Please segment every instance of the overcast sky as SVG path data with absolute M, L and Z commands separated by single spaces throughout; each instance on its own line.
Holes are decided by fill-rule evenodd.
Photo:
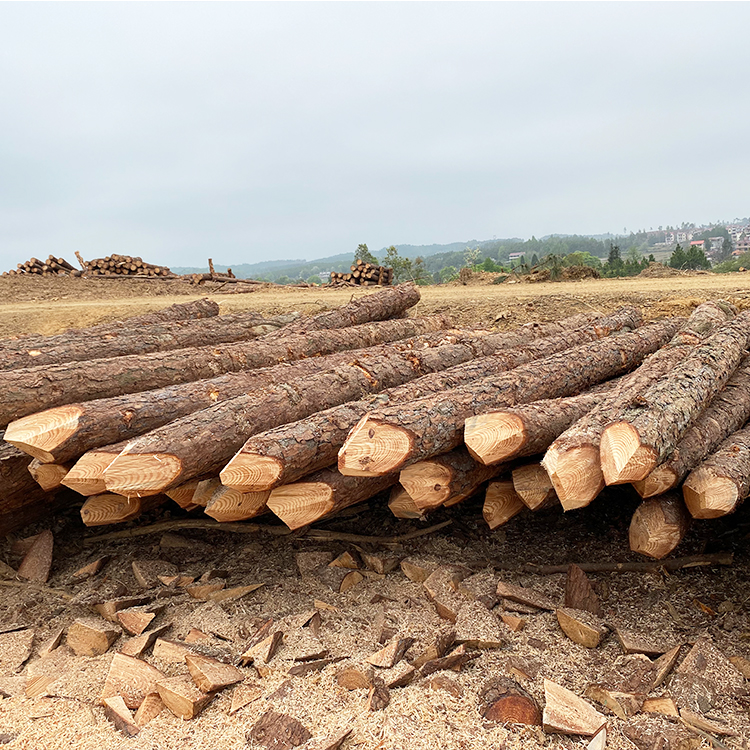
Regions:
M 32 256 L 126 253 L 168 265 L 205 265 L 207 256 L 227 264 L 283 258 L 312 258 L 352 251 L 363 241 L 373 249 L 400 243 L 421 244 L 564 233 L 601 233 L 750 216 L 750 72 L 748 3 L 0 3 L 0 271 Z

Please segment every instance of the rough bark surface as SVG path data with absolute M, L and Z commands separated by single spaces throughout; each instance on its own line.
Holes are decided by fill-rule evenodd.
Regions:
M 267 504 L 268 509 L 276 515 L 292 530 L 302 527 L 334 512 L 368 499 L 397 483 L 399 474 L 391 474 L 386 476 L 373 478 L 345 477 L 333 467 L 312 474 L 303 481 L 279 487 L 271 491 Z
M 251 340 L 280 329 L 295 320 L 299 315 L 281 315 L 265 319 L 257 312 L 245 312 L 235 314 L 183 321 L 168 321 L 143 328 L 126 328 L 97 335 L 89 334 L 83 339 L 77 331 L 63 337 L 55 335 L 56 342 L 48 344 L 41 344 L 15 351 L 0 351 L 0 370 L 7 370 L 95 359 L 135 355 L 222 343 Z
M 710 336 L 671 371 L 668 378 L 662 378 L 641 394 L 638 402 L 621 411 L 616 422 L 607 426 L 602 434 L 600 452 L 605 482 L 612 483 L 627 476 L 626 481 L 641 480 L 669 455 L 691 423 L 722 388 L 738 366 L 750 344 L 750 311 L 745 311 Z M 629 455 L 632 445 L 639 455 L 637 472 L 628 472 Z M 629 443 L 623 443 L 620 437 L 624 426 L 632 432 L 633 438 Z
M 750 494 L 750 426 L 735 432 L 721 444 L 719 448 L 690 473 L 683 486 L 683 495 L 689 511 L 696 518 L 716 518 L 734 511 L 739 503 Z
M 0 509 L 16 495 L 20 495 L 36 486 L 36 482 L 29 472 L 28 468 L 31 462 L 31 457 L 5 442 L 0 442 Z M 0 433 L 0 441 L 4 435 Z
M 579 342 L 608 334 L 625 326 L 636 326 L 641 320 L 634 308 L 625 308 L 578 329 L 580 316 L 540 327 L 523 328 L 524 335 L 550 334 L 526 346 L 518 338 L 510 339 L 501 334 L 483 339 L 484 343 L 493 346 L 496 353 L 437 372 L 369 398 L 323 411 L 306 419 L 251 437 L 221 474 L 223 484 L 245 491 L 260 491 L 293 482 L 311 472 L 322 469 L 336 462 L 336 457 L 348 434 L 365 413 L 395 403 L 414 400 L 471 382 L 482 375 L 504 372 L 526 362 L 543 357 Z M 511 348 L 501 349 L 512 344 Z
M 265 337 L 252 341 L 133 356 L 94 360 L 44 367 L 36 367 L 0 372 L 0 387 L 4 394 L 0 409 L 0 424 L 5 425 L 10 421 L 50 407 L 137 392 L 213 377 L 224 373 L 270 366 L 282 362 L 295 360 L 402 339 L 447 327 L 447 320 L 441 316 L 427 319 L 404 319 L 365 324 L 349 328 Z
M 446 393 L 383 409 L 368 415 L 352 432 L 339 453 L 339 468 L 342 473 L 357 473 L 364 476 L 374 476 L 398 470 L 404 466 L 451 450 L 463 440 L 463 423 L 470 416 L 537 400 L 570 395 L 633 369 L 647 356 L 668 341 L 682 321 L 671 320 L 641 328 L 634 332 L 617 334 L 518 367 L 509 373 L 479 380 Z
M 686 431 L 670 456 L 647 477 L 636 484 L 636 488 L 643 497 L 649 497 L 664 492 L 679 485 L 691 470 L 715 450 L 726 437 L 740 429 L 750 418 L 750 356 L 746 356 L 724 387 Z
M 244 371 L 143 392 L 78 403 L 50 409 L 16 420 L 8 426 L 5 439 L 40 460 L 61 462 L 77 458 L 92 449 L 130 439 L 185 416 L 235 397 L 267 387 L 292 381 L 367 357 L 399 351 L 427 368 L 471 358 L 474 348 L 484 344 L 481 336 L 470 332 L 440 331 L 367 348 L 351 350 L 284 363 L 255 370 Z M 439 353 L 431 354 L 432 347 L 439 348 Z
M 399 481 L 421 512 L 431 510 L 442 505 L 454 505 L 470 496 L 484 483 L 508 467 L 495 465 L 490 467 L 484 466 L 473 459 L 465 448 L 458 448 L 428 461 L 415 463 L 400 472 Z
M 619 413 L 640 397 L 655 382 L 665 376 L 714 330 L 735 314 L 734 308 L 720 301 L 704 303 L 698 306 L 682 329 L 678 331 L 668 345 L 649 357 L 636 371 L 623 378 L 617 390 L 609 398 L 593 409 L 564 432 L 552 443 L 542 462 L 549 474 L 561 503 L 566 510 L 586 506 L 596 497 L 605 485 L 599 461 L 599 451 L 601 435 L 606 425 L 615 419 Z
M 690 525 L 690 516 L 679 493 L 673 492 L 646 500 L 637 508 L 632 518 L 629 530 L 630 550 L 657 559 L 662 559 L 672 552 L 686 535 Z

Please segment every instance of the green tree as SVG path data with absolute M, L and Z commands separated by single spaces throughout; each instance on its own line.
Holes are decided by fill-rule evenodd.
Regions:
M 317 274 L 313 274 L 305 281 L 309 284 L 321 285 L 321 279 Z
M 412 261 L 408 258 L 402 258 L 399 254 L 396 246 L 389 246 L 386 250 L 384 261 L 384 265 L 393 268 L 394 276 L 395 280 L 399 283 L 412 280 L 413 275 L 412 268 Z
M 354 261 L 361 260 L 361 261 L 375 265 L 380 265 L 377 259 L 369 250 L 367 244 L 359 244 L 355 253 Z
M 498 272 L 500 269 L 492 258 L 488 256 L 482 263 L 482 270 L 489 272 Z
M 467 247 L 464 251 L 464 266 L 472 268 L 478 263 L 480 255 L 480 251 L 478 247 L 472 248 Z
M 685 267 L 687 263 L 687 257 L 679 242 L 671 255 L 668 262 L 669 266 L 676 269 L 681 269 Z
M 439 279 L 441 283 L 444 283 L 452 281 L 458 278 L 458 271 L 453 265 L 445 267 L 439 271 Z
M 538 256 L 535 252 L 532 256 L 531 261 L 531 267 L 535 266 L 539 264 L 539 260 Z
M 718 254 L 717 261 L 722 262 L 731 258 L 733 250 L 733 246 L 730 237 L 725 237 L 722 243 L 722 246 Z
M 431 282 L 431 277 L 426 267 L 424 260 L 421 256 L 417 256 L 412 263 L 412 278 L 415 283 L 420 286 L 429 285 Z
M 686 253 L 686 268 L 694 270 L 706 270 L 710 269 L 710 264 L 704 252 L 699 245 L 691 245 L 691 246 Z

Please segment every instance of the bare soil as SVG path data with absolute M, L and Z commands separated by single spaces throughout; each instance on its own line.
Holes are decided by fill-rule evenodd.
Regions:
M 411 659 L 449 623 L 439 618 L 422 585 L 409 581 L 398 569 L 381 577 L 371 573 L 345 594 L 335 593 L 316 577 L 301 577 L 294 560 L 299 551 L 379 551 L 424 556 L 438 563 L 467 565 L 478 575 L 532 587 L 562 603 L 566 576 L 519 573 L 522 563 L 554 564 L 639 560 L 628 549 L 627 528 L 638 498 L 620 488 L 605 492 L 590 508 L 565 514 L 558 509 L 522 514 L 492 533 L 481 517 L 481 498 L 476 497 L 419 521 L 398 521 L 389 514 L 384 496 L 316 525 L 322 530 L 390 538 L 448 520 L 451 524 L 429 535 L 400 543 L 320 541 L 298 533 L 279 537 L 262 528 L 277 522 L 265 516 L 253 534 L 208 530 L 184 530 L 123 539 L 93 539 L 109 529 L 84 529 L 74 503 L 51 519 L 23 530 L 17 539 L 51 527 L 56 539 L 51 580 L 43 588 L 14 580 L 0 581 L 0 689 L 10 697 L 0 698 L 0 742 L 10 749 L 39 750 L 186 750 L 260 748 L 245 737 L 264 712 L 272 709 L 296 717 L 318 741 L 345 727 L 353 730 L 343 749 L 482 750 L 586 747 L 579 739 L 543 733 L 540 728 L 494 724 L 480 716 L 478 695 L 489 677 L 512 676 L 543 706 L 543 679 L 553 680 L 581 695 L 591 682 L 617 688 L 643 657 L 625 656 L 611 631 L 598 649 L 587 649 L 567 639 L 552 612 L 514 612 L 528 622 L 519 633 L 501 625 L 505 646 L 484 651 L 459 672 L 440 672 L 451 680 L 438 687 L 428 677 L 391 691 L 391 702 L 383 711 L 367 711 L 367 691 L 343 689 L 335 677 L 345 667 L 366 667 L 365 658 L 379 648 L 378 627 L 383 621 L 399 635 L 416 638 L 406 657 Z M 262 676 L 252 667 L 242 668 L 249 683 L 259 686 L 260 697 L 232 715 L 228 713 L 236 687 L 221 691 L 197 719 L 185 722 L 164 711 L 131 740 L 113 728 L 98 703 L 113 653 L 124 643 L 123 636 L 101 657 L 76 657 L 64 643 L 45 658 L 38 651 L 55 629 L 91 615 L 90 602 L 101 596 L 141 592 L 131 569 L 133 559 L 170 560 L 183 574 L 200 575 L 212 568 L 228 571 L 227 587 L 262 582 L 263 587 L 235 602 L 215 604 L 194 600 L 182 590 L 153 589 L 167 608 L 153 624 L 173 623 L 167 638 L 183 639 L 192 627 L 204 631 L 216 652 L 236 660 L 259 625 L 271 617 L 286 633 L 284 644 Z M 682 646 L 681 659 L 697 639 L 705 635 L 727 656 L 750 657 L 750 596 L 748 592 L 750 504 L 728 518 L 695 523 L 674 556 L 721 551 L 734 552 L 732 566 L 649 573 L 590 574 L 602 602 L 606 624 Z M 624 303 L 640 304 L 649 318 L 688 313 L 704 299 L 724 297 L 743 307 L 750 305 L 750 278 L 743 276 L 698 276 L 511 285 L 424 288 L 418 313 L 449 312 L 460 322 L 510 328 L 530 320 L 550 320 L 584 310 L 608 311 Z M 183 283 L 32 278 L 0 280 L 0 335 L 49 332 L 142 313 L 199 294 Z M 340 304 L 365 290 L 281 289 L 274 287 L 243 294 L 215 294 L 224 311 L 253 308 L 269 312 L 297 310 L 309 313 Z M 707 715 L 733 728 L 738 735 L 720 740 L 729 748 L 747 748 L 750 741 L 750 699 L 747 687 L 733 688 L 723 680 Z M 291 618 L 317 606 L 323 620 L 319 638 L 332 657 L 345 657 L 317 672 L 292 678 L 287 673 L 307 646 Z M 136 529 L 156 522 L 189 518 L 173 504 L 114 530 Z M 607 748 L 633 750 L 623 733 L 626 722 L 597 705 L 609 719 Z M 11 629 L 34 628 L 34 644 L 28 660 L 18 663 Z M 80 583 L 70 579 L 75 570 L 104 554 L 112 557 L 97 576 Z M 47 696 L 28 698 L 23 692 L 28 676 L 52 676 Z M 17 568 L 20 559 L 9 538 L 0 545 L 0 559 Z M 170 675 L 187 672 L 185 665 L 165 664 L 149 653 L 144 658 Z M 495 606 L 494 613 L 519 609 L 508 603 Z M 188 543 L 174 548 L 175 533 Z M 669 681 L 653 695 L 670 692 Z

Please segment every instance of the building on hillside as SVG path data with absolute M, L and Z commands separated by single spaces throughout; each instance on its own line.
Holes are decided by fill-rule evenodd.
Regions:
M 733 254 L 733 256 L 736 252 L 739 256 L 750 251 L 750 231 L 746 231 L 740 235 L 736 243 L 736 248 Z
M 509 261 L 519 260 L 525 256 L 525 253 L 519 252 L 515 252 L 517 253 L 510 253 L 509 256 Z

